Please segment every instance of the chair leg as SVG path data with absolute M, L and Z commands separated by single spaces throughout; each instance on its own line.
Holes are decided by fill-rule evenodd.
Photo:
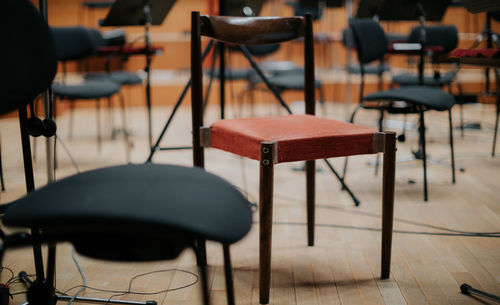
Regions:
M 208 305 L 210 304 L 209 294 L 208 287 L 208 282 L 207 269 L 206 265 L 199 265 L 198 264 L 201 277 L 201 283 L 203 300 L 203 304 Z
M 113 141 L 115 139 L 116 135 L 114 128 L 114 122 L 112 99 L 110 95 L 107 99 L 107 112 L 108 120 L 106 120 L 106 124 L 105 128 L 108 132 L 109 130 L 110 137 Z
M 456 181 L 455 170 L 455 165 L 454 148 L 453 129 L 452 118 L 451 107 L 448 111 L 449 123 L 449 140 L 450 146 L 451 162 L 452 178 L 452 182 L 454 185 Z
M 422 151 L 422 158 L 424 175 L 423 179 L 424 189 L 424 201 L 428 201 L 428 196 L 427 175 L 427 170 L 426 149 L 425 128 L 424 114 L 424 110 L 420 107 L 420 124 L 419 128 L 420 136 L 420 143 Z
M 324 100 L 324 96 L 323 87 L 324 86 L 320 85 L 316 88 L 318 89 L 319 97 L 319 101 L 322 109 L 322 113 L 323 117 L 326 117 L 327 115 L 326 109 L 326 105 Z
M 496 119 L 495 123 L 494 136 L 492 150 L 491 156 L 494 157 L 495 155 L 495 151 L 497 135 L 499 119 L 500 109 L 500 94 L 497 94 L 497 98 L 496 113 Z
M 463 105 L 463 104 L 458 105 L 460 106 L 460 124 L 461 138 L 464 138 L 464 128 L 465 130 L 464 122 Z
M 314 246 L 315 226 L 315 167 L 315 160 L 312 161 L 306 161 L 305 165 L 306 175 L 306 187 L 307 217 L 308 239 L 308 246 Z
M 393 225 L 394 203 L 395 173 L 396 145 L 396 137 L 395 133 L 385 133 L 385 140 L 383 160 L 383 182 L 382 205 L 382 238 L 381 261 L 381 279 L 388 279 L 390 275 L 391 250 Z
M 73 134 L 74 118 L 74 101 L 70 101 L 69 104 L 69 108 L 70 114 L 69 112 L 70 117 L 69 118 L 68 135 L 68 139 L 72 139 Z
M 345 157 L 344 167 L 343 169 L 342 180 L 345 181 L 346 173 L 347 173 L 348 161 L 349 158 L 347 157 Z M 359 103 L 358 105 L 353 112 L 350 118 L 350 123 L 353 123 L 354 121 L 355 115 L 356 115 L 358 110 L 361 109 L 361 105 Z M 344 189 L 344 187 L 341 188 Z
M 197 239 L 196 242 L 196 248 L 195 248 L 197 264 L 199 266 L 206 266 L 207 264 L 206 244 L 206 241 L 203 239 Z
M 0 178 L 1 190 L 2 192 L 5 191 L 5 186 L 3 172 L 2 162 L 1 147 L 1 140 L 0 142 Z
M 379 132 L 382 132 L 383 130 L 384 111 L 384 109 L 380 109 L 378 124 Z M 374 175 L 377 176 L 378 174 L 380 159 L 380 155 L 378 152 L 376 155 L 376 159 L 375 166 Z
M 128 131 L 127 126 L 126 111 L 125 104 L 125 100 L 122 92 L 120 92 L 120 100 L 122 116 L 122 130 L 126 147 L 125 146 L 126 152 L 126 161 L 130 163 L 130 151 L 131 145 Z
M 259 206 L 260 245 L 259 246 L 259 274 L 260 278 L 259 293 L 260 304 L 265 304 L 269 303 L 271 268 L 271 254 L 272 232 L 273 193 L 274 166 L 273 161 L 273 145 L 262 143 L 261 146 L 260 165 Z
M 96 102 L 96 111 L 97 137 L 97 144 L 98 152 L 101 152 L 101 131 L 100 106 L 100 99 L 97 99 Z
M 224 260 L 224 264 L 225 278 L 226 284 L 227 304 L 230 305 L 235 305 L 234 288 L 232 270 L 230 252 L 229 245 L 227 244 L 223 244 Z

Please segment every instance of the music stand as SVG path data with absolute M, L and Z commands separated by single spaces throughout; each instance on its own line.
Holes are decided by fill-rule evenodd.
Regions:
M 150 71 L 152 51 L 151 46 L 150 27 L 153 25 L 157 26 L 162 24 L 165 18 L 176 2 L 176 0 L 117 0 L 112 6 L 108 14 L 101 25 L 104 26 L 144 26 L 145 30 L 145 47 L 146 65 L 144 70 L 146 73 L 146 100 L 148 116 L 148 136 L 150 149 L 152 146 L 152 128 L 151 97 Z

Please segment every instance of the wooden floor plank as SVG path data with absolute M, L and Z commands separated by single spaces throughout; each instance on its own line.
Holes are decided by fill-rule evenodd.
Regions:
M 347 182 L 362 202 L 361 207 L 354 207 L 351 198 L 339 188 L 339 184 L 322 162 L 318 162 L 317 183 L 316 247 L 308 247 L 305 220 L 305 173 L 296 170 L 301 163 L 281 164 L 276 167 L 272 265 L 270 304 L 289 305 L 338 305 L 361 304 L 408 305 L 483 304 L 476 299 L 460 294 L 459 285 L 465 282 L 474 287 L 500 295 L 500 238 L 464 236 L 461 232 L 500 232 L 500 205 L 497 198 L 500 185 L 500 158 L 490 158 L 492 129 L 467 130 L 464 138 L 456 138 L 457 169 L 457 185 L 450 183 L 449 153 L 446 115 L 429 112 L 429 178 L 429 202 L 422 200 L 422 169 L 420 161 L 403 161 L 415 149 L 417 138 L 414 118 L 410 118 L 406 142 L 398 144 L 398 160 L 396 174 L 395 218 L 391 275 L 390 280 L 380 280 L 380 175 L 374 179 L 373 168 L 374 156 L 361 156 L 350 159 Z M 143 277 L 134 282 L 133 289 L 145 292 L 180 287 L 192 278 L 181 270 L 199 273 L 193 253 L 186 251 L 175 261 L 134 264 L 102 262 L 78 256 L 90 286 L 126 290 L 132 277 L 155 270 L 174 269 L 178 271 L 160 273 Z M 89 127 L 76 129 L 72 141 L 66 139 L 67 114 L 59 116 L 60 134 L 82 171 L 126 162 L 122 141 L 105 138 L 101 153 L 96 150 L 94 124 L 87 124 L 95 119 L 93 109 L 77 109 L 74 124 Z M 254 215 L 255 224 L 244 239 L 231 247 L 236 299 L 236 305 L 255 305 L 259 303 L 258 278 L 258 216 Z M 7 191 L 0 194 L 0 202 L 10 202 L 25 193 L 17 119 L 0 119 L 0 130 L 2 138 L 2 159 Z M 256 161 L 237 158 L 227 153 L 210 149 L 206 151 L 206 169 L 230 181 L 248 194 L 250 200 L 255 203 L 258 193 L 258 167 Z M 214 243 L 208 243 L 210 299 L 217 305 L 227 303 L 221 246 Z M 188 305 L 201 303 L 200 282 L 187 288 L 151 296 L 127 295 L 118 298 L 137 300 L 154 300 L 163 305 Z M 131 161 L 135 163 L 145 162 L 147 151 L 145 112 L 143 108 L 129 109 L 130 125 L 134 142 Z M 57 288 L 62 291 L 82 283 L 71 257 L 71 246 L 65 244 L 58 246 Z M 179 112 L 167 137 L 167 144 L 180 145 L 189 144 L 190 119 L 187 107 Z M 28 248 L 6 251 L 3 263 L 17 274 L 21 270 L 34 273 L 32 250 Z M 191 165 L 191 154 L 185 150 L 155 154 L 154 162 Z M 34 164 L 37 187 L 46 184 L 44 155 L 45 147 L 43 140 L 37 140 L 37 160 Z M 60 148 L 58 156 L 58 178 L 77 173 L 69 158 Z M 158 107 L 153 110 L 154 134 L 158 133 L 171 109 Z M 468 119 L 487 119 L 486 126 L 492 122 L 488 116 L 494 108 L 488 106 L 468 110 Z M 376 117 L 368 111 L 359 112 L 359 121 L 369 126 L 376 126 Z M 346 110 L 336 104 L 327 104 L 327 114 L 340 119 Z M 213 122 L 218 117 L 218 109 L 208 107 L 207 122 Z M 86 289 L 81 295 L 108 297 L 113 293 L 97 292 Z M 342 168 L 343 158 L 331 159 L 337 169 Z M 16 295 L 12 304 L 23 304 L 24 295 Z M 260 114 L 272 114 L 276 108 L 257 109 Z M 13 284 L 12 291 L 24 291 L 22 284 Z M 388 116 L 392 123 L 402 122 L 398 116 Z M 9 279 L 8 271 L 1 273 L 2 282 Z

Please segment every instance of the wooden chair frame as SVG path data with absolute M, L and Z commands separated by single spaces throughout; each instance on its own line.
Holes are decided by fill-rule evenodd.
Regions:
M 308 14 L 304 17 L 288 17 L 284 18 L 272 17 L 244 17 L 200 16 L 199 12 L 193 12 L 191 36 L 192 109 L 193 165 L 204 168 L 204 147 L 211 147 L 210 127 L 203 127 L 203 86 L 201 36 L 205 36 L 228 43 L 245 44 L 268 44 L 282 42 L 304 36 L 305 72 L 305 92 L 306 114 L 315 115 L 315 107 L 314 63 L 312 17 Z M 269 303 L 271 264 L 271 249 L 272 227 L 274 164 L 278 163 L 278 141 L 273 142 L 261 142 L 260 149 L 259 219 L 260 232 L 259 271 L 260 303 L 265 304 Z M 382 232 L 381 279 L 389 279 L 391 252 L 394 202 L 395 162 L 396 145 L 394 132 L 374 132 L 373 153 L 384 152 L 382 207 Z M 308 241 L 309 246 L 314 245 L 315 193 L 315 160 L 305 160 L 306 164 L 306 189 Z M 201 241 L 198 245 L 199 264 L 204 264 L 205 252 L 204 245 Z

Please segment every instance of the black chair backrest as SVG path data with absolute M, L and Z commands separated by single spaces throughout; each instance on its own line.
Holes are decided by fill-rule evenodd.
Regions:
M 273 44 L 269 45 L 261 45 L 251 46 L 247 46 L 248 51 L 253 55 L 257 57 L 265 56 L 271 54 L 275 52 L 280 48 L 280 44 Z
M 322 1 L 318 0 L 299 0 L 293 5 L 294 11 L 294 15 L 297 16 L 304 16 L 307 14 L 311 14 L 313 19 L 316 20 L 320 19 L 322 17 L 323 13 L 322 7 L 323 5 Z
M 94 55 L 97 51 L 97 47 L 96 40 L 92 36 L 89 30 L 83 27 L 53 27 L 52 30 L 56 44 L 56 53 L 59 61 L 65 61 L 82 59 Z
M 349 26 L 353 35 L 359 61 L 362 64 L 366 64 L 376 60 L 382 59 L 387 50 L 388 44 L 388 40 L 383 29 L 381 27 L 377 22 L 371 19 L 354 18 L 349 20 Z
M 439 46 L 443 47 L 443 52 L 447 53 L 450 52 L 456 48 L 458 44 L 458 33 L 457 28 L 453 25 L 440 25 L 436 26 L 425 26 L 425 45 L 430 46 Z M 413 28 L 408 39 L 409 42 L 420 42 L 421 25 Z
M 57 59 L 55 55 L 55 46 L 51 31 L 34 6 L 27 0 L 4 0 L 0 12 L 0 22 L 3 29 L 2 38 L 3 61 L 1 70 L 0 89 L 0 114 L 7 113 L 29 103 L 38 95 L 49 87 L 57 71 Z

